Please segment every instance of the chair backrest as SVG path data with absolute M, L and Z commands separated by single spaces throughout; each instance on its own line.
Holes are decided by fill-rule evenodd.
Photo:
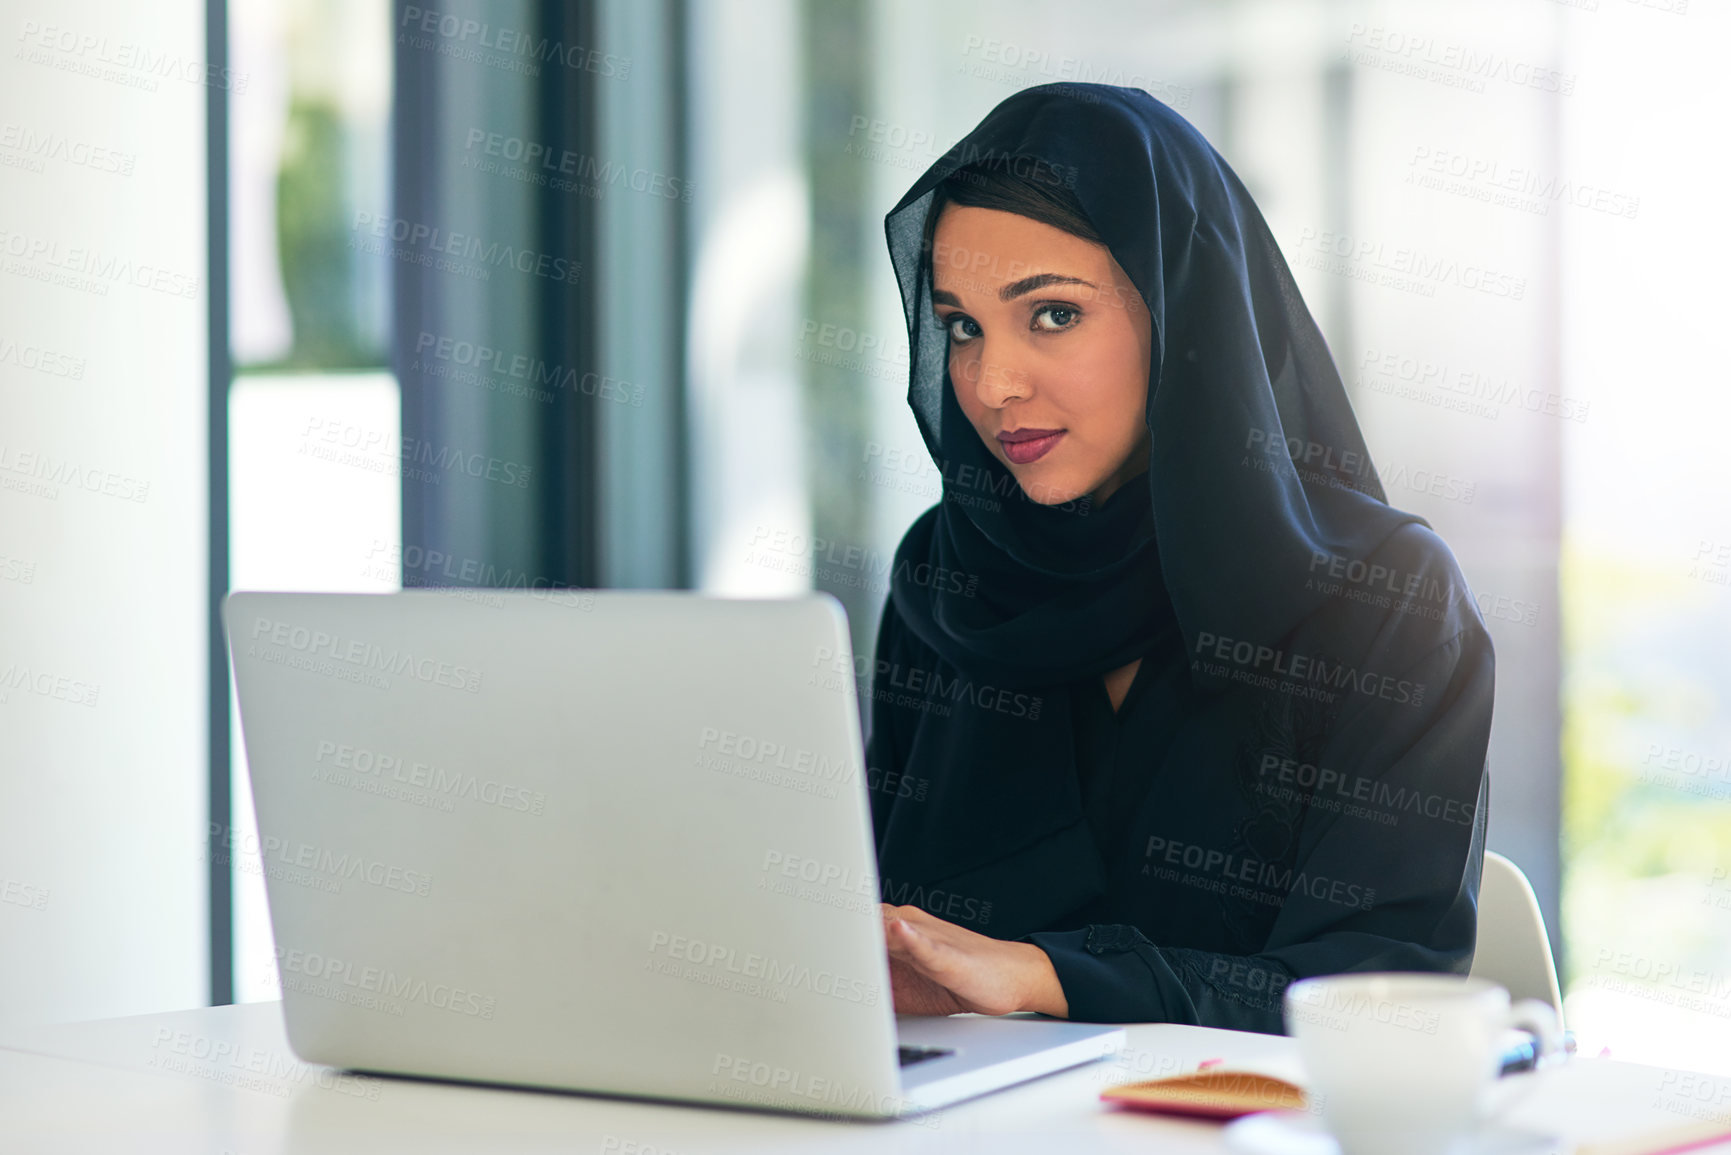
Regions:
M 1547 1002 L 1555 1009 L 1561 1028 L 1563 1011 L 1561 993 L 1544 920 L 1534 892 L 1524 873 L 1508 857 L 1486 850 L 1479 897 L 1477 945 L 1469 974 L 1499 983 L 1508 989 L 1512 999 L 1532 998 Z

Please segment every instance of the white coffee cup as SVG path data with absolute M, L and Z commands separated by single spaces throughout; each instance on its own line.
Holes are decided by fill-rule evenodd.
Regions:
M 1511 1005 L 1507 989 L 1486 980 L 1453 975 L 1409 973 L 1359 973 L 1306 978 L 1287 987 L 1284 1000 L 1287 1033 L 1296 1037 L 1310 1092 L 1321 1099 L 1323 1121 L 1345 1155 L 1459 1155 L 1469 1149 L 1473 1129 L 1513 1101 L 1505 1089 L 1490 1090 L 1500 1070 L 1503 1034 L 1510 1027 L 1526 1028 L 1537 1037 L 1540 1057 L 1556 1053 L 1561 1043 L 1556 1014 L 1547 1003 L 1530 999 Z

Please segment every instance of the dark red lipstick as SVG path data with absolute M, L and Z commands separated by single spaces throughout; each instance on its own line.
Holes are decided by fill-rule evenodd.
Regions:
M 1015 464 L 1029 464 L 1043 457 L 1057 444 L 1066 431 L 1061 429 L 1020 428 L 1020 429 L 1002 431 L 996 435 L 1002 446 L 1007 457 Z

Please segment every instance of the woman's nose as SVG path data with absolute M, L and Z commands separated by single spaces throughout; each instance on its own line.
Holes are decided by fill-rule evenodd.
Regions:
M 983 404 L 999 406 L 1011 399 L 1025 398 L 1031 390 L 1030 377 L 1026 370 L 1006 359 L 983 355 L 974 367 L 978 378 L 974 383 L 977 396 Z

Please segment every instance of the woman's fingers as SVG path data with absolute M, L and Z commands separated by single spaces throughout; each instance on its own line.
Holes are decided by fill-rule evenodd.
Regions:
M 908 906 L 893 906 L 885 904 L 882 909 L 887 935 L 891 932 L 891 927 L 898 923 L 906 928 L 912 937 L 906 941 L 923 943 L 932 949 L 942 945 L 954 945 L 954 940 L 981 937 L 936 917 L 918 907 Z
M 918 927 L 927 928 L 949 928 L 962 929 L 922 908 L 914 905 L 900 905 L 882 904 L 883 911 Z
M 990 940 L 936 918 L 925 928 L 910 920 L 886 916 L 886 941 L 893 965 L 900 964 L 941 992 L 945 1009 L 939 1013 L 979 1010 L 999 1014 L 998 1005 L 1004 1001 L 1001 977 L 993 972 L 1002 963 L 988 947 L 996 945 Z
M 953 947 L 943 942 L 927 930 L 906 919 L 895 918 L 888 921 L 886 928 L 886 941 L 892 952 L 912 963 L 922 971 L 941 981 L 953 963 L 957 953 Z
M 886 945 L 893 971 L 902 970 L 904 980 L 897 992 L 898 1007 L 904 1001 L 922 1008 L 911 1013 L 951 1013 L 970 1010 L 995 1015 L 1017 1009 L 1014 977 L 1010 972 L 1015 961 L 1011 946 L 948 922 L 918 908 L 882 905 Z M 939 1004 L 930 1011 L 923 1009 L 927 1003 Z
M 919 958 L 918 951 L 920 945 L 917 941 L 918 932 L 907 923 L 897 919 L 885 919 L 885 940 L 889 953 L 894 957 L 911 964 L 917 965 Z
M 917 926 L 938 926 L 947 925 L 940 919 L 919 907 L 910 905 L 880 904 L 880 910 L 886 919 L 897 918 Z
M 946 1015 L 965 1010 L 951 991 L 922 973 L 910 962 L 892 956 L 890 969 L 893 1004 L 897 1013 Z
M 1056 974 L 1044 952 L 1031 945 L 1006 943 L 956 925 L 915 907 L 880 905 L 897 1009 L 905 1013 L 942 1014 L 970 1011 L 994 1015 L 1032 1008 L 1066 1018 L 1069 1010 Z
M 886 922 L 886 941 L 891 953 L 924 969 L 924 965 L 930 961 L 932 950 L 931 942 L 920 930 L 904 920 L 891 919 Z
M 884 908 L 885 938 L 891 965 L 892 991 L 897 1010 L 902 1013 L 925 1014 L 952 1014 L 969 1008 L 951 987 L 949 968 L 942 962 L 945 952 L 933 937 L 911 919 L 898 916 L 897 908 Z

